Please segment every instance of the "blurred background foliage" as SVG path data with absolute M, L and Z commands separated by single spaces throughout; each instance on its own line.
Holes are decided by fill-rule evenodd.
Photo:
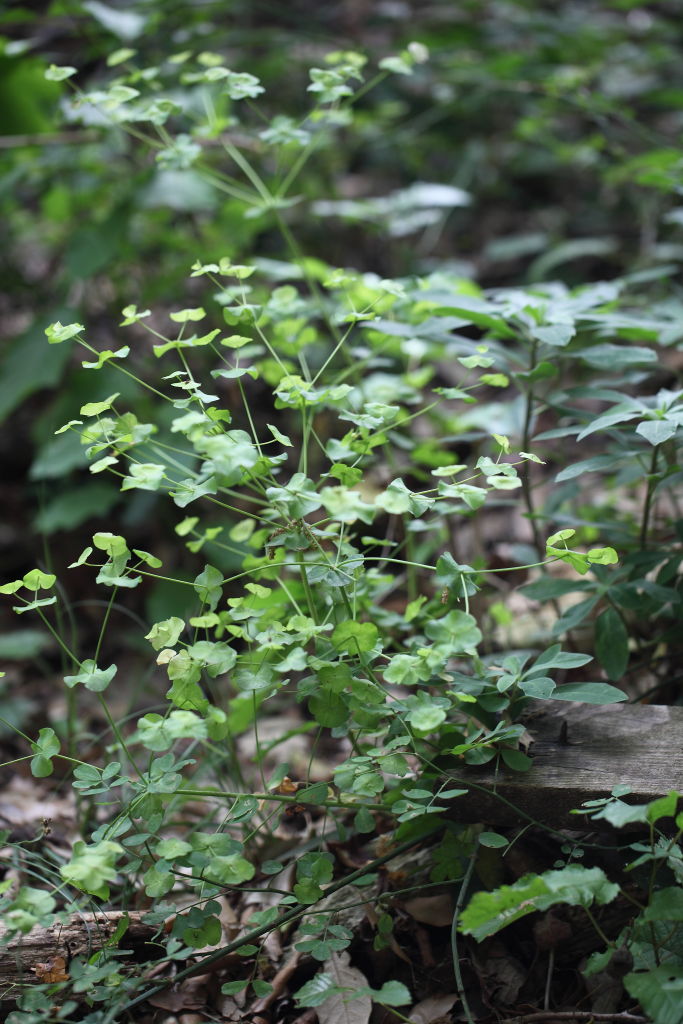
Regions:
M 571 285 L 628 274 L 653 275 L 652 294 L 678 302 L 678 272 L 683 256 L 683 156 L 679 142 L 683 121 L 683 28 L 678 1 L 644 4 L 631 0 L 537 3 L 533 0 L 364 0 L 267 2 L 262 0 L 55 0 L 41 4 L 13 4 L 0 11 L 0 345 L 0 453 L 4 475 L 1 575 L 12 579 L 32 565 L 43 540 L 46 560 L 70 561 L 95 529 L 157 531 L 156 547 L 178 515 L 145 492 L 123 505 L 116 484 L 89 475 L 78 439 L 54 432 L 91 393 L 91 383 L 68 345 L 47 347 L 43 329 L 53 320 L 85 322 L 94 345 L 116 349 L 121 308 L 129 304 L 166 309 L 189 303 L 188 272 L 195 259 L 290 260 L 298 247 L 308 257 L 393 278 L 447 267 L 487 287 L 558 279 Z M 237 170 L 216 140 L 232 139 L 271 182 L 283 177 L 266 144 L 260 153 L 256 113 L 226 101 L 212 112 L 213 133 L 200 138 L 203 171 L 178 154 L 166 162 L 139 138 L 138 127 L 104 125 L 100 115 L 74 110 L 68 83 L 45 81 L 50 63 L 77 67 L 76 84 L 84 92 L 103 88 L 130 59 L 139 69 L 162 67 L 157 85 L 189 121 L 202 91 L 163 77 L 171 55 L 217 53 L 232 70 L 257 75 L 266 90 L 258 105 L 271 117 L 299 119 L 309 108 L 308 71 L 334 49 L 367 53 L 370 82 L 380 60 L 401 50 L 413 40 L 429 48 L 430 57 L 409 76 L 386 76 L 356 102 L 354 123 L 336 125 L 336 144 L 324 146 L 302 168 L 290 196 L 298 201 L 281 209 L 259 208 L 220 184 Z M 117 390 L 144 415 L 145 399 L 105 367 L 98 380 L 103 394 Z

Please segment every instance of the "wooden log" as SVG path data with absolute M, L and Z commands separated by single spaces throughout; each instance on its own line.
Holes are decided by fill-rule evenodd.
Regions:
M 0 988 L 6 989 L 11 986 L 53 982 L 66 980 L 70 960 L 77 955 L 88 957 L 108 944 L 125 914 L 118 911 L 74 915 L 64 923 L 56 923 L 47 928 L 34 927 L 31 932 L 0 946 Z M 143 914 L 130 911 L 128 927 L 119 944 L 124 949 L 132 949 L 136 959 L 151 959 L 162 950 L 152 942 L 157 930 L 141 920 Z M 0 942 L 7 930 L 0 923 Z
M 533 768 L 524 773 L 510 771 L 504 767 L 464 768 L 448 775 L 451 780 L 468 788 L 468 793 L 454 800 L 449 817 L 459 821 L 481 821 L 495 825 L 512 825 L 528 823 L 530 818 L 550 828 L 583 828 L 588 819 L 569 813 L 586 801 L 609 796 L 615 786 L 622 785 L 630 788 L 629 802 L 645 803 L 674 790 L 683 791 L 683 707 L 620 704 L 600 706 L 537 701 L 527 714 L 525 724 L 534 741 L 529 752 L 533 758 Z M 599 827 L 610 827 L 602 820 Z

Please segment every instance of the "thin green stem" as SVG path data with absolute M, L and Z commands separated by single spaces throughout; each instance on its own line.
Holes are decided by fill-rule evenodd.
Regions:
M 127 1011 L 168 987 L 198 973 L 204 973 L 208 967 L 243 946 L 261 938 L 266 933 L 280 929 L 285 925 L 315 911 L 315 905 L 305 907 L 297 906 L 283 913 L 273 922 L 250 929 L 231 943 L 202 957 L 190 966 L 150 988 L 123 1006 L 123 1012 Z M 374 860 L 325 889 L 325 897 L 329 896 L 354 882 L 422 842 L 423 836 L 418 836 L 401 843 L 388 853 Z
M 652 452 L 649 471 L 647 479 L 647 487 L 639 537 L 639 545 L 641 550 L 645 550 L 647 546 L 647 538 L 650 521 L 654 492 L 657 484 L 656 476 L 658 455 L 659 446 L 654 446 Z
M 452 958 L 457 991 L 460 998 L 465 1016 L 469 1024 L 475 1024 L 467 999 L 462 977 L 458 947 L 458 936 L 457 931 L 460 913 L 466 898 L 473 872 L 479 843 L 477 838 L 472 852 L 469 859 L 469 863 L 459 890 L 451 927 L 451 942 Z

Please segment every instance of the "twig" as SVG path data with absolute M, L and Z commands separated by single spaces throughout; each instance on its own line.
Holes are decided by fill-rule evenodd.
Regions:
M 527 1024 L 538 1021 L 580 1021 L 617 1022 L 617 1024 L 647 1024 L 647 1018 L 627 1012 L 607 1013 L 596 1013 L 589 1010 L 578 1011 L 542 1011 L 502 1020 L 499 1024 Z
M 457 938 L 457 930 L 460 912 L 465 901 L 475 864 L 479 846 L 478 837 L 477 837 L 474 848 L 470 856 L 469 863 L 461 884 L 455 907 L 451 929 L 451 945 L 453 965 L 456 984 L 456 990 L 461 1001 L 464 1014 L 469 1024 L 475 1024 L 467 1000 L 460 965 Z
M 7 135 L 0 137 L 0 149 L 9 149 L 37 145 L 41 146 L 71 144 L 87 144 L 102 139 L 101 133 L 93 129 L 85 130 L 74 130 L 70 131 Z
M 193 975 L 205 972 L 207 967 L 243 946 L 252 942 L 267 932 L 275 930 L 307 914 L 315 912 L 315 904 L 303 906 L 297 906 L 280 915 L 277 919 L 265 925 L 261 925 L 248 931 L 229 944 L 211 952 L 175 975 L 156 984 L 125 1004 L 122 1010 L 127 1011 L 159 992 Z M 392 851 L 374 860 L 331 885 L 325 891 L 326 897 L 354 882 L 368 873 L 388 862 L 420 843 L 425 837 L 421 835 L 396 846 Z

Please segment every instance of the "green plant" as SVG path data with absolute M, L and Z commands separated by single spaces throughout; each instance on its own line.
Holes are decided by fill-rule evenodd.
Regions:
M 598 867 L 588 868 L 571 862 L 539 875 L 524 877 L 512 885 L 474 894 L 460 915 L 459 930 L 480 942 L 526 916 L 560 906 L 578 906 L 584 909 L 605 948 L 591 956 L 581 971 L 588 979 L 607 967 L 616 954 L 627 967 L 622 973 L 625 991 L 637 1001 L 655 1024 L 673 1024 L 681 1019 L 680 995 L 683 973 L 680 950 L 682 912 L 681 905 L 683 815 L 676 813 L 681 794 L 674 792 L 644 805 L 633 805 L 624 800 L 628 790 L 621 788 L 605 799 L 590 801 L 574 812 L 588 815 L 592 821 L 605 821 L 615 828 L 640 826 L 646 835 L 623 845 L 625 879 L 620 884 L 609 880 L 604 870 Z M 620 897 L 632 905 L 631 921 L 611 940 L 603 932 L 593 913 L 595 908 L 612 902 Z M 673 832 L 665 823 L 672 820 L 676 826 Z
M 160 903 L 147 917 L 160 927 L 172 919 L 161 959 L 178 962 L 180 980 L 194 971 L 190 956 L 221 941 L 220 896 L 258 886 L 279 900 L 226 949 L 245 964 L 224 992 L 269 992 L 259 969 L 259 946 L 270 929 L 303 919 L 297 949 L 324 964 L 351 944 L 352 932 L 321 901 L 352 882 L 365 887 L 394 850 L 341 879 L 324 837 L 371 836 L 389 825 L 408 847 L 436 829 L 467 782 L 444 781 L 447 768 L 488 763 L 522 772 L 531 766 L 518 716 L 531 699 L 578 700 L 597 704 L 625 699 L 617 687 L 583 676 L 594 646 L 575 631 L 594 619 L 596 656 L 612 683 L 643 662 L 664 677 L 677 649 L 680 520 L 677 514 L 679 392 L 640 389 L 655 352 L 632 342 L 676 343 L 677 305 L 644 308 L 649 281 L 634 277 L 573 288 L 557 283 L 488 290 L 443 265 L 420 276 L 381 276 L 333 266 L 307 246 L 308 224 L 298 211 L 321 196 L 312 166 L 331 182 L 337 148 L 368 131 L 365 94 L 389 75 L 419 73 L 427 51 L 418 43 L 381 62 L 378 76 L 363 82 L 364 57 L 335 51 L 309 73 L 313 106 L 303 118 L 261 109 L 263 87 L 255 74 L 230 70 L 218 53 L 181 54 L 153 66 L 137 66 L 127 48 L 111 56 L 109 82 L 74 94 L 71 117 L 105 121 L 112 139 L 135 138 L 157 174 L 215 190 L 237 208 L 245 228 L 226 245 L 218 232 L 187 261 L 186 300 L 158 297 L 153 313 L 131 283 L 117 329 L 54 321 L 46 329 L 50 352 L 66 352 L 73 340 L 87 352 L 61 414 L 71 417 L 44 452 L 41 472 L 49 480 L 51 453 L 88 469 L 101 483 L 94 505 L 124 496 L 133 509 L 131 529 L 107 519 L 68 568 L 105 589 L 94 640 L 75 629 L 68 573 L 34 569 L 1 587 L 19 615 L 33 611 L 61 651 L 68 721 L 21 735 L 35 778 L 68 771 L 79 800 L 83 830 L 69 860 L 49 867 L 43 889 L 28 885 L 5 897 L 10 938 L 71 911 L 83 897 L 129 904 L 131 888 Z M 72 971 L 73 992 L 86 993 L 98 1024 L 134 1008 L 152 990 L 109 947 Z M 351 208 L 313 206 L 322 217 L 339 214 L 392 230 L 400 220 L 466 204 L 461 188 L 424 184 Z M 515 572 L 535 575 L 521 593 L 556 605 L 551 618 L 507 649 L 494 632 L 486 586 Z M 121 718 L 110 699 L 131 669 L 109 650 L 113 618 L 128 597 L 147 621 L 134 638 L 136 688 L 146 676 L 156 708 Z M 478 531 L 492 508 L 508 513 L 521 506 L 531 533 L 516 538 L 525 555 L 495 567 L 480 543 L 460 555 L 461 534 Z M 276 888 L 288 851 L 270 851 L 266 839 L 282 807 L 312 815 L 319 831 L 308 849 L 300 845 L 291 892 Z M 609 898 L 612 887 L 578 869 L 529 882 L 529 899 Z M 89 762 L 79 756 L 83 707 L 99 707 L 109 730 Z M 137 528 L 144 516 L 170 516 L 175 519 L 173 541 L 148 552 Z M 310 1007 L 348 990 L 323 969 L 296 996 Z M 460 874 L 473 841 L 465 830 L 453 868 L 444 868 L 455 833 L 445 832 L 436 870 L 448 881 Z M 591 473 L 612 475 L 603 509 L 590 508 L 575 485 Z M 552 443 L 573 436 L 610 446 L 574 463 Z M 278 259 L 251 254 L 250 223 L 279 238 Z M 403 985 L 360 988 L 358 996 L 394 1006 L 409 1001 Z M 648 476 L 638 513 L 616 507 L 613 495 L 640 480 Z M 304 764 L 276 760 L 282 738 L 306 740 Z M 287 736 L 263 737 L 266 723 L 291 711 Z M 48 507 L 53 523 L 83 512 L 72 496 L 61 508 Z M 74 78 L 74 68 L 52 65 L 47 77 L 56 83 Z M 389 943 L 392 916 L 383 909 L 376 942 Z M 27 1024 L 39 1007 L 26 995 L 17 1019 Z M 645 607 L 658 622 L 650 631 L 632 621 Z M 328 768 L 321 772 L 314 758 L 325 747 Z M 610 411 L 594 419 L 595 402 L 607 402 Z M 550 488 L 548 463 L 563 468 Z M 485 832 L 480 844 L 495 846 L 501 837 Z M 563 600 L 574 592 L 582 599 L 568 610 Z

